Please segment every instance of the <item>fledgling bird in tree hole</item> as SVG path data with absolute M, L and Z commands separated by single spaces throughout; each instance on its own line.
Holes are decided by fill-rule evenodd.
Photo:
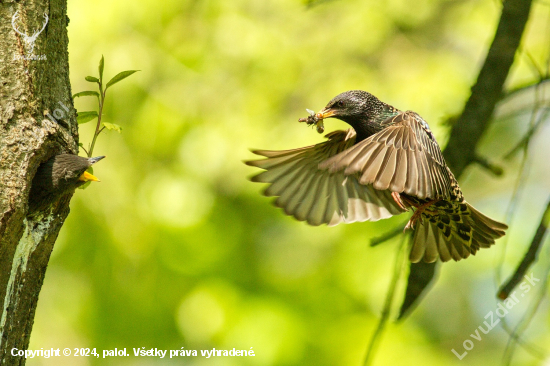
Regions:
M 46 162 L 40 165 L 33 179 L 29 196 L 29 212 L 31 213 L 44 208 L 58 199 L 63 195 L 73 190 L 89 181 L 99 181 L 99 179 L 86 171 L 90 167 L 106 156 L 101 156 L 90 158 L 86 158 L 71 154 L 60 154 L 54 156 Z
M 288 214 L 311 225 L 349 223 L 384 219 L 413 209 L 414 213 L 405 228 L 414 230 L 413 241 L 409 257 L 411 262 L 435 262 L 439 257 L 442 261 L 459 260 L 493 245 L 496 239 L 504 235 L 508 226 L 484 215 L 469 204 L 464 198 L 456 179 L 446 164 L 439 146 L 427 123 L 416 112 L 399 110 L 381 101 L 370 93 L 359 90 L 352 90 L 340 94 L 331 100 L 324 109 L 298 121 L 311 125 L 315 124 L 320 134 L 324 129 L 323 120 L 327 118 L 338 118 L 353 127 L 345 131 L 334 131 L 326 135 L 327 141 L 312 146 L 282 151 L 254 150 L 255 154 L 262 156 L 267 159 L 247 161 L 246 164 L 266 170 L 250 178 L 255 182 L 270 183 L 263 194 L 278 197 L 274 203 Z

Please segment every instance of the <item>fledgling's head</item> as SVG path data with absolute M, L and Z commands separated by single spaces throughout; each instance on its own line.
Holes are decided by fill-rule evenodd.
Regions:
M 47 170 L 50 166 L 51 172 L 52 185 L 58 189 L 72 188 L 71 186 L 77 187 L 89 181 L 99 181 L 99 179 L 86 171 L 91 166 L 105 157 L 106 156 L 101 156 L 90 158 L 81 157 L 76 155 L 68 154 L 61 154 L 55 156 L 49 161 L 45 163 Z
M 36 173 L 33 178 L 31 188 L 29 195 L 29 213 L 33 213 L 45 208 L 65 194 L 90 181 L 99 181 L 99 179 L 86 171 L 91 166 L 106 156 L 90 158 L 81 157 L 71 154 L 58 154 L 39 166 Z

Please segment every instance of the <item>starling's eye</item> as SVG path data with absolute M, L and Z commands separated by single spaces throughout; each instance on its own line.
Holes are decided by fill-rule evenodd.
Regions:
M 339 107 L 344 107 L 345 105 L 344 101 L 339 101 L 335 104 Z

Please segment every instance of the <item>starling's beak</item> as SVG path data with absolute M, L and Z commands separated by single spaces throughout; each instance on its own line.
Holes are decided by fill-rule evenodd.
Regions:
M 81 181 L 85 182 L 94 181 L 99 182 L 100 180 L 96 177 L 90 173 L 86 171 L 84 171 L 84 173 L 80 176 L 78 180 Z M 87 158 L 90 166 L 96 163 L 106 157 L 107 156 L 97 156 L 99 157 Z
M 80 176 L 78 180 L 81 181 L 87 182 L 90 181 L 95 181 L 99 182 L 100 181 L 98 178 L 91 174 L 86 171 L 84 171 L 84 173 Z
M 106 157 L 107 156 L 97 156 L 99 157 L 88 158 L 88 160 L 91 166 L 92 165 L 96 163 Z
M 333 109 L 329 108 L 325 108 L 316 114 L 317 118 L 322 119 L 333 117 L 337 114 L 336 113 Z

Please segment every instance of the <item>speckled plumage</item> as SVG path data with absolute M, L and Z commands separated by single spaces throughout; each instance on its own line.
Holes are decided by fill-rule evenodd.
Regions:
M 253 177 L 253 181 L 270 183 L 264 194 L 277 197 L 275 204 L 284 209 L 286 213 L 314 225 L 326 224 L 335 225 L 341 222 L 373 221 L 401 213 L 414 207 L 415 211 L 407 227 L 414 228 L 413 243 L 410 254 L 410 261 L 459 260 L 475 253 L 479 248 L 491 246 L 496 239 L 504 235 L 507 226 L 482 214 L 465 201 L 457 181 L 446 164 L 439 146 L 427 123 L 414 111 L 403 112 L 381 101 L 371 94 L 364 91 L 353 90 L 340 94 L 331 100 L 323 110 L 299 121 L 318 124 L 324 119 L 333 117 L 343 120 L 353 128 L 347 131 L 335 131 L 327 134 L 328 141 L 308 147 L 283 151 L 252 151 L 268 159 L 250 161 L 246 164 L 266 170 Z

